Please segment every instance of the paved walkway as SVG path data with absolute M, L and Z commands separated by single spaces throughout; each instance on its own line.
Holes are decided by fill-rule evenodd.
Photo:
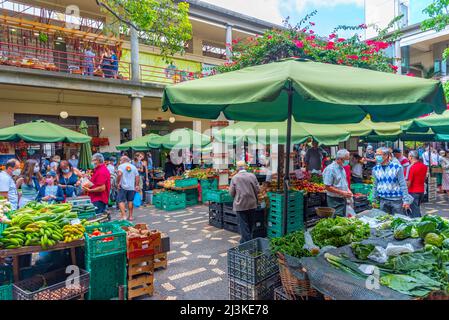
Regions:
M 215 228 L 208 225 L 208 207 L 204 206 L 190 207 L 182 211 L 167 212 L 158 210 L 151 206 L 137 209 L 135 215 L 135 222 L 143 222 L 166 233 L 170 236 L 171 251 L 168 256 L 169 260 L 167 270 L 162 269 L 155 272 L 155 295 L 149 299 L 210 300 L 228 300 L 227 267 L 227 250 L 237 245 L 240 238 L 238 234 Z M 423 211 L 427 214 L 439 214 L 449 218 L 449 195 L 439 195 L 436 202 L 423 205 Z M 118 214 L 114 213 L 112 217 L 116 218 Z

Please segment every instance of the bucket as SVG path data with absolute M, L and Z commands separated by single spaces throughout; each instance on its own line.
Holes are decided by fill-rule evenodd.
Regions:
M 153 200 L 153 192 L 154 191 L 150 190 L 145 192 L 146 198 L 146 203 L 151 205 Z

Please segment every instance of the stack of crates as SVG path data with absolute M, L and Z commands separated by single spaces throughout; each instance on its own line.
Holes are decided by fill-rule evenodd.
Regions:
M 188 189 L 181 192 L 184 193 L 186 198 L 186 206 L 194 206 L 198 204 L 198 190 L 196 189 Z
M 12 300 L 13 298 L 12 287 L 13 277 L 13 273 L 12 266 L 7 264 L 3 264 L 1 265 L 0 266 L 0 301 L 5 300 Z
M 184 209 L 186 208 L 186 193 L 170 192 L 162 192 L 154 195 L 153 198 L 153 203 L 156 208 L 167 211 L 172 211 Z
M 204 202 L 208 200 L 203 200 L 206 198 L 206 194 L 211 190 L 218 190 L 218 179 L 213 178 L 211 179 L 204 179 L 200 180 L 201 195 L 201 199 L 203 203 Z
M 267 220 L 268 224 L 267 233 L 268 238 L 275 238 L 283 236 L 283 226 L 284 224 L 283 213 L 285 205 L 284 193 L 269 193 L 268 195 L 270 202 L 270 207 Z M 304 196 L 302 192 L 289 192 L 287 212 L 287 233 L 295 232 L 304 228 Z
M 308 227 L 315 225 L 321 218 L 316 214 L 316 208 L 321 207 L 327 207 L 327 198 L 326 193 L 308 193 L 304 195 L 304 215 L 305 225 Z
M 274 295 L 274 290 L 281 285 L 278 264 L 276 256 L 271 252 L 269 240 L 261 238 L 256 238 L 229 250 L 228 253 L 228 264 L 229 296 L 230 300 L 272 300 Z
M 117 298 L 119 294 L 119 287 L 122 286 L 126 289 L 127 281 L 127 271 L 126 267 L 127 259 L 127 252 L 126 233 L 121 227 L 123 224 L 115 222 L 104 223 L 98 226 L 87 226 L 85 236 L 85 259 L 86 269 L 90 274 L 90 279 L 89 292 L 88 296 L 89 300 L 108 300 Z M 90 235 L 97 229 L 105 235 L 91 237 Z
M 223 203 L 210 203 L 209 206 L 209 225 L 221 229 L 223 228 Z
M 223 206 L 223 228 L 228 231 L 232 232 L 237 233 L 239 232 L 238 219 L 237 215 L 233 210 L 233 204 L 232 202 L 230 203 L 224 203 Z

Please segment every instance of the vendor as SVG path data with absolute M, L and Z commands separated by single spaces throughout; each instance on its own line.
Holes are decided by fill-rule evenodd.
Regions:
M 74 197 L 81 193 L 80 187 L 80 183 L 79 177 L 82 174 L 76 169 L 75 169 L 69 161 L 63 160 L 60 164 L 58 171 L 58 181 L 59 185 L 63 190 L 65 197 Z
M 348 150 L 344 149 L 338 151 L 334 162 L 328 166 L 326 168 L 323 173 L 323 182 L 324 182 L 327 194 L 327 206 L 336 209 L 335 215 L 345 217 L 346 213 L 347 199 L 351 199 L 353 195 L 348 185 L 346 173 L 344 167 L 349 165 L 350 154 Z
M 170 155 L 167 155 L 167 161 L 165 164 L 164 170 L 165 174 L 165 179 L 167 179 L 169 178 L 177 175 L 177 172 L 178 166 L 175 165 L 171 160 L 171 159 Z
M 42 187 L 41 187 L 37 196 L 37 201 L 43 201 L 52 203 L 56 202 L 60 202 L 64 201 L 64 194 L 62 188 L 58 185 L 56 183 L 56 172 L 52 171 L 50 171 L 46 174 L 45 183 Z

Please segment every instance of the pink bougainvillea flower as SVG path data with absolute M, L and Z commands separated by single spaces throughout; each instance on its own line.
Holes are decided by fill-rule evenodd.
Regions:
M 308 23 L 312 26 L 315 26 L 315 23 L 313 22 Z
M 270 40 L 274 37 L 270 35 L 266 38 L 268 38 Z
M 398 66 L 396 66 L 391 64 L 389 65 L 392 70 L 396 72 L 398 71 Z
M 331 50 L 335 49 L 335 43 L 333 42 L 328 42 L 326 46 L 323 48 L 326 50 Z
M 338 36 L 335 34 L 330 34 L 329 36 L 329 40 L 330 38 L 331 40 L 336 38 Z
M 344 62 L 344 60 L 342 59 L 338 59 L 337 62 L 337 64 L 343 64 Z
M 306 41 L 313 41 L 317 38 L 316 37 L 312 35 L 313 36 L 310 36 L 306 37 Z
M 365 56 L 364 56 L 360 59 L 363 61 L 368 61 L 371 59 L 369 57 Z
M 312 30 L 309 30 L 310 35 L 311 34 L 312 34 L 316 33 Z
M 360 27 L 358 28 L 367 29 L 367 25 L 366 24 L 362 24 L 358 26 Z
M 359 60 L 359 56 L 357 55 L 347 55 L 347 58 L 351 60 Z
M 337 41 L 338 42 L 340 43 L 346 41 L 346 39 L 342 38 L 338 38 Z
M 293 41 L 296 47 L 301 49 L 304 48 L 304 43 L 302 41 L 298 40 L 295 40 Z
M 409 72 L 405 75 L 411 77 L 415 77 L 415 75 L 413 73 Z

